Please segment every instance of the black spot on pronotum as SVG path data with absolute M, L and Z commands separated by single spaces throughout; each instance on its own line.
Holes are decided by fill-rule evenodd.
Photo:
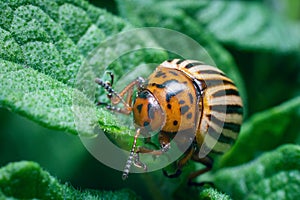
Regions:
M 156 86 L 158 88 L 163 88 L 167 87 L 163 84 L 152 83 L 151 86 Z
M 170 109 L 172 108 L 171 104 L 167 104 L 167 108 Z
M 180 107 L 180 112 L 183 116 L 189 109 L 189 106 L 185 105 L 185 106 Z
M 185 101 L 184 100 L 180 100 L 179 103 L 180 104 L 185 104 Z
M 193 104 L 194 100 L 192 94 L 191 93 L 187 94 L 189 95 L 190 103 Z
M 143 106 L 143 105 L 144 104 L 140 104 L 136 106 L 137 109 L 140 114 Z
M 192 113 L 190 113 L 192 112 L 188 113 L 186 117 L 188 118 L 186 119 L 191 119 L 192 117 Z
M 178 76 L 178 73 L 177 73 L 173 71 L 169 71 L 169 73 L 173 74 L 174 76 Z
M 164 72 L 160 71 L 158 71 L 155 76 L 157 78 L 162 77 L 160 76 L 165 76 L 166 74 Z
M 178 121 L 176 120 L 174 120 L 173 123 L 174 126 L 178 125 Z

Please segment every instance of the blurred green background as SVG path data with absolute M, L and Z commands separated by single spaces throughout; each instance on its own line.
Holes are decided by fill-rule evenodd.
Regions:
M 73 135 L 45 128 L 23 117 L 9 111 L 0 107 L 0 167 L 10 162 L 24 160 L 29 160 L 37 162 L 44 168 L 63 182 L 68 182 L 76 188 L 88 188 L 104 190 L 110 190 L 128 187 L 132 188 L 136 193 L 146 198 L 151 196 L 150 186 L 144 183 L 144 176 L 152 177 L 150 175 L 141 175 L 133 174 L 125 183 L 121 178 L 121 172 L 112 169 L 102 164 L 90 155 L 83 146 L 79 138 Z M 243 47 L 225 41 L 218 41 L 233 57 L 241 73 L 242 79 L 244 80 L 247 94 L 247 113 L 246 120 L 255 113 L 271 108 L 292 98 L 300 95 L 300 45 L 297 51 L 274 51 L 274 49 L 259 49 Z M 296 0 L 264 0 L 257 0 L 277 15 L 282 17 L 294 23 L 299 29 L 300 25 L 300 1 Z M 113 13 L 119 16 L 119 9 L 117 2 L 113 1 L 96 1 L 89 1 L 97 7 L 104 8 Z M 287 38 L 278 37 L 284 43 Z M 295 126 L 299 126 L 299 121 L 294 121 Z M 152 174 L 162 174 L 160 170 Z M 299 137 L 297 142 L 299 145 Z

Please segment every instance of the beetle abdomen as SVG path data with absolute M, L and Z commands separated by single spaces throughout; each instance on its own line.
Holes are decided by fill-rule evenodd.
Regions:
M 202 110 L 198 129 L 196 133 L 197 146 L 202 149 L 203 153 L 209 152 L 211 151 L 215 153 L 223 153 L 228 150 L 237 138 L 240 128 L 242 122 L 243 106 L 238 90 L 233 81 L 226 76 L 222 71 L 215 67 L 204 64 L 201 62 L 193 60 L 184 60 L 176 59 L 163 62 L 161 65 L 168 68 L 176 68 L 186 73 L 194 82 L 200 88 L 204 88 L 200 95 L 203 101 L 199 101 L 199 110 Z

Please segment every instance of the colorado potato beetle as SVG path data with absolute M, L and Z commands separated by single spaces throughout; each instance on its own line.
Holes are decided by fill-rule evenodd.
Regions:
M 174 174 L 168 174 L 164 171 L 165 175 L 172 178 L 179 176 L 184 165 L 190 160 L 204 164 L 205 168 L 191 174 L 188 178 L 189 182 L 194 178 L 210 170 L 213 164 L 212 154 L 221 154 L 227 151 L 237 138 L 242 121 L 243 109 L 243 105 L 237 88 L 231 79 L 228 78 L 222 71 L 217 68 L 195 60 L 172 59 L 165 61 L 159 65 L 151 75 L 145 80 L 140 77 L 129 84 L 119 93 L 115 92 L 112 88 L 113 75 L 111 82 L 105 82 L 100 79 L 96 78 L 95 82 L 104 88 L 108 93 L 111 104 L 103 103 L 99 102 L 98 104 L 105 104 L 107 109 L 120 113 L 128 115 L 132 112 L 136 131 L 131 151 L 123 173 L 123 179 L 127 179 L 131 165 L 133 164 L 141 168 L 147 169 L 147 165 L 141 162 L 139 158 L 139 153 L 146 153 L 158 156 L 168 151 L 170 147 L 170 142 L 178 132 L 179 126 L 183 136 L 178 138 L 175 142 L 179 147 L 185 143 L 190 136 L 193 140 L 187 149 L 184 150 L 183 155 L 177 162 L 177 169 Z M 154 131 L 159 132 L 158 135 L 160 145 L 160 149 L 152 149 L 144 147 L 136 147 L 137 138 L 141 134 L 145 136 L 150 142 L 149 132 Z M 137 88 L 136 98 L 133 98 L 134 88 Z M 117 106 L 119 104 L 124 106 Z

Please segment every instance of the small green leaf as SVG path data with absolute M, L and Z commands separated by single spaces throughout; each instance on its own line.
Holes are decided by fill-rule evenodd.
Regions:
M 199 196 L 199 199 L 204 200 L 231 200 L 231 199 L 228 195 L 224 194 L 221 192 L 215 189 L 211 188 L 207 188 L 203 190 L 202 190 Z
M 255 157 L 255 155 L 264 151 L 270 150 L 282 144 L 289 142 L 294 142 L 298 136 L 300 130 L 299 126 L 296 122 L 300 120 L 300 97 L 297 97 L 278 106 L 256 114 L 250 118 L 243 124 L 242 129 L 237 141 L 234 145 L 230 151 L 223 156 L 218 164 L 218 167 L 238 165 L 251 160 Z
M 37 164 L 33 162 L 23 161 L 9 164 L 5 166 L 0 169 L 0 198 L 33 199 L 57 199 L 55 200 L 64 199 L 130 199 L 137 199 L 137 196 L 131 191 L 125 189 L 118 191 L 110 192 L 112 191 L 96 191 L 92 190 L 78 191 L 73 188 L 67 184 L 62 184 L 55 178 L 51 176 L 48 172 L 44 170 Z
M 213 181 L 219 188 L 227 193 L 234 199 L 281 199 L 292 200 L 300 198 L 300 174 L 299 170 L 300 166 L 300 146 L 289 144 L 290 145 L 285 145 L 273 151 L 264 154 L 257 159 L 247 164 L 235 167 L 227 168 L 217 171 L 213 176 Z
M 46 172 L 42 170 L 38 164 L 31 162 L 21 162 L 17 163 L 13 163 L 6 166 L 0 169 L 0 186 L 1 190 L 7 197 L 24 198 L 49 198 L 62 199 L 61 197 L 63 193 L 61 187 L 57 181 Z

